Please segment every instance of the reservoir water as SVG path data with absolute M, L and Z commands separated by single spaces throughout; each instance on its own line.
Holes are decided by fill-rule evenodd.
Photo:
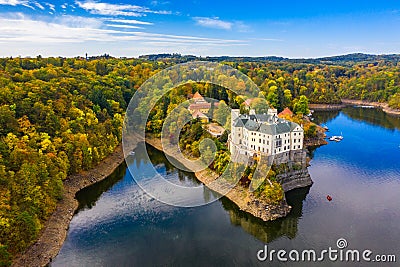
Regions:
M 158 202 L 144 193 L 133 180 L 125 165 L 121 166 L 107 179 L 81 191 L 77 195 L 80 205 L 79 209 L 72 219 L 66 240 L 59 254 L 52 262 L 51 266 L 267 266 L 269 261 L 261 262 L 257 259 L 257 252 L 267 244 L 269 249 L 301 250 L 312 249 L 319 251 L 330 247 L 337 248 L 336 241 L 340 238 L 346 239 L 348 248 L 362 250 L 369 249 L 375 254 L 396 254 L 397 263 L 386 263 L 381 266 L 399 266 L 400 256 L 400 119 L 391 117 L 379 110 L 349 107 L 341 111 L 315 112 L 315 121 L 329 127 L 328 135 L 344 135 L 342 142 L 331 142 L 327 145 L 312 149 L 309 171 L 314 182 L 310 188 L 297 189 L 286 194 L 288 202 L 293 208 L 288 217 L 271 222 L 265 222 L 241 211 L 229 199 L 223 198 L 205 206 L 193 208 L 177 208 Z M 170 165 L 162 153 L 146 145 L 152 162 L 145 162 L 141 156 L 145 151 L 144 146 L 136 150 L 134 164 L 150 164 L 174 183 L 185 185 L 201 186 L 192 173 L 181 172 Z M 344 262 L 333 262 L 326 260 L 324 266 L 342 266 Z M 212 198 L 214 194 L 204 187 L 204 199 Z M 272 265 L 288 265 L 275 260 Z M 332 196 L 332 201 L 327 200 L 326 195 Z M 359 262 L 356 266 L 365 266 L 365 263 Z M 303 261 L 300 265 L 310 266 Z M 299 265 L 289 261 L 289 265 Z

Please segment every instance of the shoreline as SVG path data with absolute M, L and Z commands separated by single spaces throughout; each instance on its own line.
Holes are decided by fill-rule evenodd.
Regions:
M 117 167 L 125 161 L 122 149 L 122 145 L 120 143 L 112 153 L 105 158 L 95 167 L 89 170 L 80 172 L 80 173 L 68 176 L 63 182 L 64 186 L 63 198 L 57 204 L 56 210 L 53 212 L 45 223 L 35 243 L 30 246 L 22 253 L 16 256 L 13 261 L 11 266 L 45 266 L 51 263 L 52 259 L 57 256 L 66 238 L 70 222 L 78 207 L 78 202 L 75 197 L 76 193 L 82 189 L 101 181 L 105 179 L 114 172 Z
M 386 113 L 393 116 L 400 116 L 400 110 L 389 107 L 388 103 L 374 102 L 367 101 L 363 100 L 343 99 L 342 98 L 342 102 L 347 105 L 368 105 L 376 107 L 374 108 L 379 108 L 383 110 Z
M 92 169 L 68 176 L 63 182 L 64 186 L 63 198 L 58 203 L 56 209 L 51 215 L 45 223 L 41 231 L 37 240 L 22 253 L 16 256 L 13 260 L 11 266 L 47 266 L 58 254 L 66 238 L 70 223 L 78 207 L 78 202 L 75 197 L 77 192 L 109 177 L 125 160 L 123 152 L 122 143 L 115 150 Z M 239 209 L 248 213 L 265 221 L 272 221 L 287 216 L 291 210 L 291 206 L 288 205 L 285 198 L 280 204 L 268 204 L 257 198 L 252 193 L 248 194 L 247 191 L 239 186 L 234 186 L 225 196 L 237 205 Z M 195 173 L 196 178 L 206 186 L 209 186 L 218 176 L 213 172 L 203 170 Z M 146 137 L 145 142 L 150 145 L 176 159 L 174 152 L 170 152 L 163 150 L 160 140 Z M 209 188 L 217 193 L 223 191 L 215 182 Z M 246 198 L 242 197 L 247 194 Z
M 315 110 L 318 111 L 324 111 L 335 110 L 339 110 L 346 106 L 345 104 L 324 104 L 310 103 L 309 105 L 309 109 Z
M 224 183 L 217 180 L 218 176 L 216 173 L 208 170 L 202 170 L 195 173 L 196 178 L 206 186 L 212 190 L 226 197 L 238 206 L 240 210 L 247 212 L 265 221 L 270 221 L 287 216 L 291 210 L 291 206 L 288 205 L 285 197 L 280 204 L 270 204 L 254 196 L 254 194 L 248 192 L 248 190 L 237 185 L 230 189 L 228 193 L 224 193 L 226 190 L 226 186 Z M 159 139 L 155 138 L 146 137 L 146 143 L 163 152 L 176 160 L 185 166 L 186 168 L 191 169 L 188 163 L 182 162 L 180 161 L 176 151 L 164 149 Z
M 315 110 L 320 111 L 339 110 L 347 106 L 356 105 L 362 105 L 373 106 L 373 107 L 382 109 L 386 114 L 393 116 L 400 116 L 400 110 L 394 109 L 389 107 L 388 103 L 374 102 L 363 100 L 346 99 L 342 99 L 342 104 L 319 104 L 313 103 L 309 104 L 309 108 Z

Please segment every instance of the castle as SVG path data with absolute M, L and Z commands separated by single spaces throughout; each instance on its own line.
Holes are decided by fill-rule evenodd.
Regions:
M 303 149 L 303 145 L 304 131 L 301 126 L 296 123 L 285 120 L 278 117 L 276 109 L 268 109 L 267 114 L 255 114 L 255 110 L 250 110 L 249 115 L 240 113 L 238 109 L 233 109 L 231 112 L 231 133 L 229 137 L 229 147 L 233 160 L 238 155 L 250 157 L 258 156 L 262 154 L 268 156 L 275 155 L 279 155 L 283 153 L 289 154 L 289 152 L 300 151 Z

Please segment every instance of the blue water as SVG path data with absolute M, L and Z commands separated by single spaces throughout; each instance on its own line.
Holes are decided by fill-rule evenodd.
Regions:
M 71 222 L 67 238 L 59 254 L 53 261 L 52 266 L 264 266 L 269 263 L 257 261 L 256 253 L 267 244 L 272 249 L 324 249 L 335 246 L 337 238 L 345 238 L 350 249 L 370 249 L 375 254 L 396 254 L 400 262 L 400 163 L 400 120 L 388 117 L 379 110 L 348 108 L 340 112 L 315 113 L 316 121 L 326 124 L 330 130 L 327 135 L 344 135 L 343 142 L 332 142 L 313 151 L 309 171 L 314 182 L 313 187 L 292 191 L 287 194 L 287 201 L 294 207 L 288 217 L 272 222 L 264 222 L 238 210 L 234 204 L 225 198 L 204 206 L 195 208 L 177 208 L 163 204 L 149 197 L 134 182 L 125 166 L 121 166 L 108 180 L 84 190 L 77 195 L 81 207 Z M 153 164 L 172 181 L 179 184 L 198 186 L 198 182 L 192 174 L 179 171 L 173 168 L 159 152 L 147 147 L 151 154 L 152 162 L 144 162 L 139 155 L 145 151 L 137 151 L 135 164 Z M 212 197 L 212 193 L 204 187 L 204 198 Z M 343 262 L 334 263 L 325 261 L 324 265 L 342 266 Z M 399 266 L 392 262 L 381 266 Z M 334 199 L 330 202 L 325 198 L 329 194 Z M 281 265 L 276 260 L 272 265 Z M 358 267 L 366 264 L 356 263 Z M 282 265 L 300 265 L 287 263 Z M 304 267 L 310 263 L 301 263 Z

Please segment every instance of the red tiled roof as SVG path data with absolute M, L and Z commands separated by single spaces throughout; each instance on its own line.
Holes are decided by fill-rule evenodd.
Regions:
M 287 106 L 283 111 L 278 114 L 278 116 L 285 116 L 287 115 L 292 116 L 293 114 L 293 113 Z
M 200 92 L 196 92 L 193 96 L 192 98 L 195 99 L 203 99 L 203 95 L 202 97 L 199 93 Z

